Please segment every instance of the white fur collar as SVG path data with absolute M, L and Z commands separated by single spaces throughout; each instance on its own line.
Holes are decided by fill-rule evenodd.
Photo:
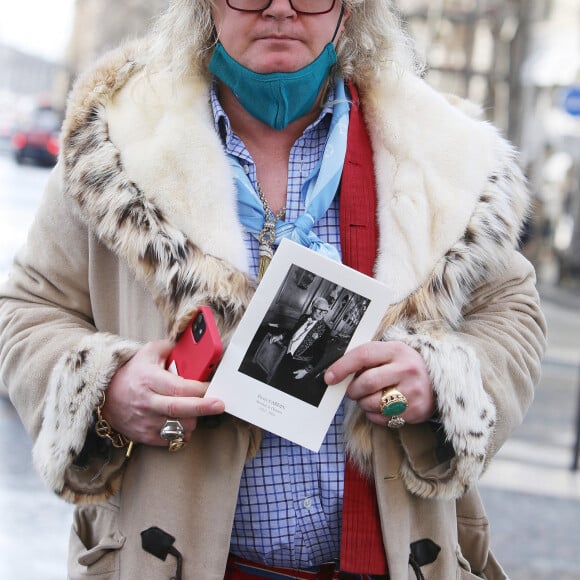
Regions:
M 136 201 L 125 194 L 131 186 L 137 189 L 140 207 L 144 202 L 154 217 L 158 213 L 176 235 L 205 253 L 225 261 L 240 271 L 248 270 L 241 227 L 237 218 L 233 179 L 213 124 L 207 80 L 200 77 L 176 84 L 164 73 L 147 74 L 128 52 L 111 57 L 79 86 L 71 101 L 72 112 L 65 126 L 66 159 L 72 194 L 79 198 L 86 219 L 100 230 L 99 236 L 119 253 L 134 247 L 126 233 L 115 231 L 120 219 Z M 493 213 L 488 221 L 484 215 L 492 210 L 480 200 L 491 180 L 514 169 L 512 150 L 490 125 L 467 114 L 416 77 L 386 70 L 377 86 L 358 88 L 373 147 L 378 195 L 379 251 L 375 275 L 388 286 L 394 303 L 403 299 L 425 283 L 449 250 L 462 239 L 474 215 L 479 215 L 476 227 L 490 230 L 490 219 L 513 240 L 526 207 L 522 192 L 508 193 L 508 188 L 495 187 Z M 502 205 L 510 206 L 509 223 L 500 224 Z M 95 181 L 106 194 L 92 195 L 88 189 Z M 112 218 L 108 227 L 102 223 L 103 211 Z M 87 182 L 85 176 L 89 167 L 95 178 Z M 138 263 L 142 258 L 129 256 L 129 262 Z M 150 242 L 151 231 L 143 243 Z
M 375 154 L 380 230 L 380 258 L 376 276 L 392 287 L 395 301 L 401 299 L 424 281 L 437 261 L 462 234 L 493 166 L 498 141 L 496 132 L 489 124 L 473 119 L 417 78 L 386 72 L 381 85 L 360 93 Z M 196 78 L 188 85 L 175 86 L 164 75 L 146 76 L 138 72 L 113 99 L 106 111 L 111 139 L 119 150 L 126 173 L 165 213 L 173 223 L 203 250 L 246 270 L 246 260 L 236 213 L 233 183 L 229 168 L 213 125 L 206 82 Z

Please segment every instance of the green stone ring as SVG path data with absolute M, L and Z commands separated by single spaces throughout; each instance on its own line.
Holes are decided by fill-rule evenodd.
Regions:
M 404 413 L 408 406 L 408 400 L 403 394 L 394 387 L 383 389 L 380 401 L 380 413 L 386 417 L 393 417 Z

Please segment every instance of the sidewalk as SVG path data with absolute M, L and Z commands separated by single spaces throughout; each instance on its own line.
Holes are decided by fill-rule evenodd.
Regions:
M 0 494 L 0 579 L 39 580 L 64 580 L 66 576 L 66 560 L 69 530 L 72 520 L 72 506 L 60 500 L 46 489 L 32 468 L 31 453 L 31 444 L 13 408 L 7 399 L 0 395 Z

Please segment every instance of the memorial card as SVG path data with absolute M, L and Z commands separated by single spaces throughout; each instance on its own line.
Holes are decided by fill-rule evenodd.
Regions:
M 284 238 L 280 245 L 248 308 L 239 325 L 210 384 L 207 395 L 221 398 L 225 403 L 227 412 L 311 450 L 318 451 L 344 395 L 351 376 L 337 385 L 327 386 L 323 379 L 325 369 L 348 350 L 373 338 L 389 303 L 389 293 L 387 287 L 369 277 Z

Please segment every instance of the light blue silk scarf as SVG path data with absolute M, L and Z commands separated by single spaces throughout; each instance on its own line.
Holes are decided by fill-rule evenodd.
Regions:
M 333 114 L 323 156 L 311 174 L 304 182 L 301 193 L 306 209 L 305 213 L 293 222 L 279 220 L 276 224 L 276 237 L 274 245 L 278 245 L 282 238 L 288 238 L 334 260 L 340 261 L 340 255 L 332 245 L 325 243 L 312 231 L 314 225 L 327 211 L 337 191 L 341 177 L 346 151 L 349 116 L 349 105 L 346 95 L 344 81 L 338 78 L 335 87 L 335 100 Z M 233 171 L 237 189 L 238 211 L 241 222 L 254 237 L 258 237 L 264 225 L 264 211 L 262 203 L 248 176 L 234 155 L 229 154 L 228 158 Z

